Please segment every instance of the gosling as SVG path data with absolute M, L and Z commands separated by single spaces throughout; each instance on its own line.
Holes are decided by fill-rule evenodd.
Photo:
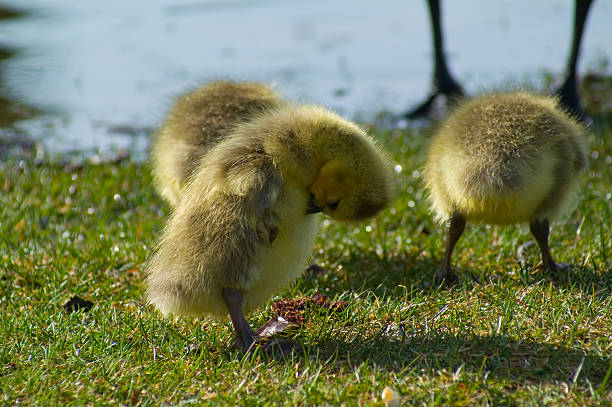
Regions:
M 582 137 L 584 128 L 560 107 L 556 99 L 520 92 L 507 94 L 491 94 L 461 104 L 439 129 L 432 139 L 426 159 L 424 177 L 432 202 L 432 207 L 439 220 L 446 222 L 446 246 L 444 259 L 436 274 L 437 282 L 451 284 L 459 280 L 451 268 L 451 258 L 455 245 L 463 232 L 467 221 L 502 225 L 530 221 L 530 230 L 540 248 L 543 268 L 553 270 L 561 267 L 553 260 L 548 246 L 549 222 L 556 218 L 566 210 L 577 185 L 577 181 L 587 162 Z
M 229 313 L 240 349 L 247 351 L 257 338 L 246 321 L 244 314 L 262 305 L 276 292 L 300 275 L 317 233 L 318 213 L 322 212 L 337 220 L 356 221 L 374 216 L 392 202 L 394 189 L 393 174 L 389 160 L 372 138 L 356 125 L 321 107 L 293 104 L 283 101 L 264 85 L 226 82 L 216 82 L 180 99 L 155 142 L 153 163 L 159 191 L 176 205 L 147 265 L 149 301 L 165 314 L 226 318 Z M 215 130 L 199 127 L 198 123 L 209 123 L 204 116 L 219 117 L 232 123 L 219 123 Z M 223 111 L 234 103 L 238 112 L 250 111 L 244 115 Z M 185 132 L 176 132 L 182 120 Z M 243 104 L 257 106 L 253 109 L 242 109 Z
M 151 150 L 152 171 L 156 188 L 162 197 L 173 207 L 177 205 L 181 192 L 200 160 L 228 131 L 235 124 L 258 112 L 279 106 L 281 102 L 279 95 L 269 88 L 253 82 L 241 82 L 220 81 L 210 83 L 178 98 L 171 110 L 163 126 L 155 137 Z

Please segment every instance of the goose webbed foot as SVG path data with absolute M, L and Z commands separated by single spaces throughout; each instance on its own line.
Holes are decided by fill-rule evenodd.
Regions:
M 567 111 L 579 120 L 587 124 L 591 122 L 591 118 L 587 116 L 581 105 L 581 100 L 577 90 L 576 84 L 574 83 L 575 79 L 569 78 L 554 92 L 559 99 L 560 104 L 567 109 Z
M 445 82 L 443 86 L 434 86 L 429 95 L 422 103 L 402 115 L 403 118 L 411 120 L 421 118 L 428 118 L 440 116 L 437 111 L 439 110 L 440 104 L 444 104 L 448 105 L 450 101 L 464 96 L 464 92 L 460 85 L 451 78 L 448 78 Z
M 464 93 L 462 88 L 452 75 L 448 67 L 444 50 L 442 29 L 441 24 L 441 12 L 439 0 L 428 0 L 428 7 L 433 35 L 434 65 L 431 90 L 427 99 L 421 104 L 402 115 L 404 119 L 413 119 L 425 117 L 430 118 L 443 116 L 436 111 L 440 108 L 440 103 L 444 103 L 448 104 L 449 100 L 461 97 Z
M 585 113 L 582 108 L 579 94 L 577 68 L 579 55 L 586 22 L 593 0 L 575 0 L 573 32 L 572 36 L 570 54 L 567 64 L 564 80 L 562 84 L 555 93 L 559 98 L 561 104 L 578 119 L 588 124 L 592 121 Z

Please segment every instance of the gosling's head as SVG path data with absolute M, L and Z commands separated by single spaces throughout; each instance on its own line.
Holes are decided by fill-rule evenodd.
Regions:
M 394 197 L 395 181 L 391 163 L 383 149 L 359 126 L 320 106 L 287 104 L 257 117 L 241 129 L 263 138 L 267 151 L 271 152 L 277 163 L 287 175 L 287 179 L 292 179 L 309 194 L 308 213 L 323 212 L 335 219 L 345 221 L 361 220 L 374 216 L 390 204 Z
M 340 155 L 328 161 L 321 167 L 317 176 L 309 190 L 310 195 L 308 209 L 309 213 L 323 212 L 336 220 L 349 221 L 356 221 L 372 217 L 389 205 L 393 199 L 394 193 L 394 182 L 388 159 L 367 139 L 364 139 L 365 145 L 353 154 Z

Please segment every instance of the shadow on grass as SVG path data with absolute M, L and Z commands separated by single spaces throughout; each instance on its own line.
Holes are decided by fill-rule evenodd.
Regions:
M 462 373 L 475 374 L 483 378 L 492 377 L 500 379 L 534 383 L 556 382 L 557 381 L 586 383 L 586 380 L 596 389 L 603 381 L 611 361 L 594 354 L 570 348 L 535 342 L 519 341 L 503 336 L 439 336 L 434 334 L 415 337 L 408 337 L 400 341 L 393 341 L 385 337 L 378 337 L 348 342 L 340 340 L 324 340 L 316 344 L 311 344 L 304 348 L 306 354 L 312 356 L 318 348 L 317 359 L 334 360 L 340 370 L 345 369 L 353 370 L 356 365 L 366 364 L 373 368 L 380 368 L 410 374 L 410 371 L 446 372 L 450 375 Z
M 543 281 L 559 287 L 573 287 L 587 293 L 594 293 L 597 298 L 608 298 L 612 293 L 612 269 L 608 270 L 594 270 L 590 268 L 579 266 L 574 266 L 572 270 L 544 271 L 536 272 L 528 271 L 525 278 L 520 279 L 526 284 L 531 284 Z
M 441 258 L 427 253 L 427 249 L 418 251 L 413 248 L 408 248 L 405 252 L 398 255 L 380 255 L 370 250 L 353 250 L 342 259 L 342 272 L 326 270 L 310 278 L 317 278 L 318 287 L 326 289 L 325 294 L 331 296 L 347 291 L 357 292 L 367 290 L 379 295 L 392 295 L 400 285 L 425 292 L 439 289 L 434 280 L 435 273 L 441 262 Z M 597 297 L 609 297 L 612 293 L 612 270 L 598 269 L 575 265 L 572 270 L 554 271 L 536 271 L 532 265 L 520 266 L 519 263 L 502 268 L 508 272 L 499 273 L 500 265 L 492 264 L 489 269 L 476 270 L 464 265 L 455 269 L 460 279 L 460 284 L 453 289 L 469 290 L 476 284 L 485 284 L 491 281 L 507 281 L 512 284 L 530 285 L 544 282 L 559 287 L 572 287 L 587 293 L 595 292 Z M 306 277 L 302 284 L 306 289 L 313 283 Z
M 319 288 L 325 289 L 325 294 L 331 296 L 347 291 L 372 291 L 378 295 L 391 294 L 400 286 L 412 287 L 418 290 L 428 290 L 435 288 L 434 276 L 437 265 L 434 259 L 430 256 L 421 256 L 407 251 L 398 255 L 384 255 L 380 256 L 375 252 L 357 249 L 351 251 L 348 255 L 344 254 L 337 269 L 328 270 L 324 268 L 314 275 L 308 275 L 302 279 L 301 285 L 306 288 L 312 288 L 315 282 Z

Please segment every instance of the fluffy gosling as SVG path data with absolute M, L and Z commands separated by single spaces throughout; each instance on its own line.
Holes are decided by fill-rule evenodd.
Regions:
M 281 98 L 269 88 L 258 83 L 250 82 L 217 81 L 209 84 L 178 98 L 171 110 L 163 126 L 156 135 L 150 152 L 155 186 L 158 191 L 173 207 L 177 205 L 181 192 L 190 176 L 194 171 L 202 156 L 223 137 L 232 126 L 254 114 L 270 108 L 279 106 Z
M 553 260 L 548 247 L 549 222 L 560 215 L 568 206 L 580 175 L 587 163 L 582 138 L 583 128 L 559 106 L 556 99 L 522 93 L 492 94 L 465 102 L 457 108 L 433 137 L 427 154 L 424 178 L 431 197 L 432 206 L 439 219 L 446 222 L 446 253 L 436 276 L 438 282 L 455 283 L 458 277 L 451 269 L 451 257 L 453 250 L 465 227 L 466 221 L 493 224 L 509 224 L 530 221 L 530 229 L 541 250 L 542 264 L 545 269 L 555 269 L 560 266 Z
M 147 264 L 149 301 L 166 314 L 171 314 L 225 318 L 229 313 L 241 350 L 248 350 L 256 338 L 243 315 L 263 304 L 276 292 L 300 275 L 316 236 L 318 220 L 316 213 L 323 212 L 338 220 L 359 220 L 374 216 L 392 201 L 394 182 L 390 164 L 374 141 L 358 126 L 321 107 L 292 105 L 281 101 L 264 85 L 252 84 L 253 92 L 242 92 L 244 84 L 221 82 L 206 86 L 179 100 L 180 107 L 173 109 L 153 148 L 154 170 L 161 193 L 176 204 L 153 254 Z M 232 103 L 257 106 L 246 115 L 225 112 L 228 100 Z M 209 116 L 227 119 L 231 124 L 220 123 L 214 131 L 199 126 Z M 181 121 L 189 134 L 176 132 Z M 177 152 L 177 145 L 189 154 Z

